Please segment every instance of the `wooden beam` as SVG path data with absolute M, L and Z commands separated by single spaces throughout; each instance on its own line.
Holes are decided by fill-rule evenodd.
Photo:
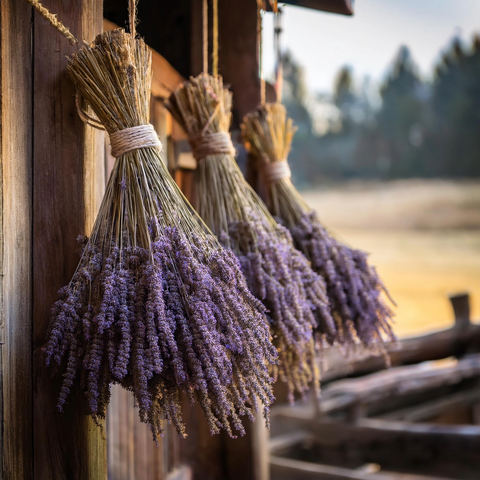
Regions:
M 431 420 L 446 412 L 460 408 L 471 407 L 480 401 L 480 389 L 478 384 L 473 388 L 456 393 L 418 404 L 376 416 L 378 418 L 382 420 L 406 421 L 411 422 L 418 422 Z
M 480 354 L 476 355 L 459 360 L 434 362 L 394 368 L 359 378 L 340 380 L 329 385 L 324 389 L 321 404 L 330 401 L 335 403 L 340 397 L 349 398 L 349 405 L 357 403 L 369 403 L 389 400 L 389 398 L 414 394 L 448 385 L 454 385 L 470 379 L 480 378 Z M 341 403 L 341 409 L 345 409 L 346 403 Z
M 480 447 L 480 427 L 471 425 L 444 425 L 424 423 L 394 422 L 368 418 L 360 420 L 357 424 L 350 424 L 323 418 L 318 421 L 313 433 L 314 441 L 318 446 L 330 449 L 340 448 L 342 452 L 347 445 L 351 452 L 360 451 L 359 460 L 367 457 L 373 461 L 381 464 L 387 461 L 408 468 L 408 465 L 417 465 L 426 471 L 431 467 L 436 469 L 437 475 L 443 465 L 449 468 L 456 465 L 462 466 L 467 470 L 474 470 L 480 468 L 480 458 L 478 454 Z M 446 470 L 443 475 L 451 476 Z
M 33 146 L 34 174 L 33 201 L 34 207 L 33 234 L 33 278 L 34 418 L 34 477 L 40 479 L 106 479 L 106 446 L 104 430 L 95 425 L 87 413 L 86 400 L 81 388 L 75 388 L 69 398 L 64 413 L 59 413 L 55 407 L 62 378 L 51 379 L 51 372 L 45 368 L 41 347 L 44 342 L 52 305 L 56 301 L 58 289 L 69 282 L 78 264 L 76 238 L 78 234 L 89 235 L 104 191 L 104 134 L 84 125 L 76 113 L 74 98 L 75 89 L 66 72 L 66 56 L 76 51 L 65 39 L 42 18 L 35 13 L 33 46 L 34 64 Z M 90 41 L 102 30 L 102 0 L 78 0 L 73 7 L 70 1 L 50 0 L 47 6 L 69 27 L 81 43 L 83 39 Z
M 438 477 L 390 472 L 370 473 L 342 467 L 321 464 L 276 456 L 272 456 L 270 463 L 272 476 L 277 480 L 316 480 L 320 478 L 326 480 L 442 480 L 442 478 Z
M 354 0 L 285 0 L 281 2 L 281 3 L 303 7 L 338 14 L 349 15 L 349 16 L 354 14 Z
M 3 406 L 0 416 L 1 424 L 0 452 L 2 456 L 2 465 L 0 469 L 0 479 L 28 479 L 32 477 L 32 357 L 31 346 L 32 324 L 32 278 L 31 274 L 32 222 L 32 147 L 31 143 L 32 121 L 32 50 L 31 9 L 26 2 L 15 0 L 2 0 L 0 7 L 1 46 L 0 121 L 0 192 L 0 329 L 1 367 L 0 402 Z
M 395 368 L 360 378 L 340 380 L 324 387 L 317 409 L 309 402 L 298 402 L 295 406 L 277 405 L 272 408 L 272 429 L 274 435 L 282 434 L 292 430 L 310 430 L 317 420 L 332 418 L 332 414 L 339 413 L 344 414 L 346 421 L 356 425 L 376 411 L 385 412 L 389 404 L 394 412 L 384 413 L 381 418 L 403 418 L 400 409 L 404 408 L 406 414 L 416 415 L 415 419 L 427 418 L 429 407 L 433 415 L 454 402 L 474 402 L 472 390 L 478 394 L 478 385 L 474 387 L 480 375 L 480 355 L 458 361 L 439 362 Z M 432 392 L 455 392 L 455 385 L 466 385 L 466 381 L 470 390 L 452 395 L 450 401 L 439 399 L 432 403 Z M 413 398 L 425 403 L 425 408 L 417 411 L 418 407 L 410 407 Z
M 255 109 L 260 101 L 260 87 L 259 70 L 257 54 L 257 6 L 256 1 L 250 0 L 243 2 L 233 2 L 226 0 L 220 0 L 219 5 L 219 73 L 224 77 L 224 83 L 230 85 L 234 100 L 233 105 L 233 129 L 237 128 L 245 115 Z M 267 101 L 276 101 L 275 90 L 267 84 Z
M 271 455 L 275 455 L 279 456 L 284 452 L 290 449 L 294 446 L 298 444 L 311 439 L 311 435 L 309 431 L 305 430 L 294 430 L 281 435 L 276 436 L 270 439 L 269 444 L 269 450 Z
M 355 458 L 359 463 L 367 461 L 377 463 L 390 470 L 398 470 L 404 472 L 416 472 L 422 474 L 455 478 L 473 478 L 480 467 L 480 459 L 477 454 L 480 447 L 480 427 L 468 425 L 442 425 L 423 423 L 395 422 L 372 419 L 363 419 L 354 425 L 322 418 L 317 424 L 314 435 L 314 442 L 324 459 L 335 457 L 338 463 L 346 459 L 345 454 L 348 450 L 349 458 Z
M 395 343 L 387 345 L 387 351 L 390 357 L 392 366 L 406 365 L 445 358 L 452 356 L 459 356 L 468 351 L 480 351 L 480 325 L 476 324 L 465 325 L 457 323 L 454 327 L 437 332 L 421 336 L 402 339 Z M 378 371 L 386 368 L 385 359 L 380 356 L 373 356 L 368 351 L 360 350 L 351 354 L 347 361 L 344 354 L 337 347 L 326 349 L 324 356 L 322 377 L 323 383 L 347 376 L 360 375 Z

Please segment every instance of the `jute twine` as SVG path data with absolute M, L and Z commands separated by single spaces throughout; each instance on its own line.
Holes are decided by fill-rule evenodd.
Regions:
M 161 151 L 162 145 L 154 129 L 153 125 L 147 124 L 120 130 L 110 134 L 111 150 L 111 155 L 116 158 L 128 152 L 142 148 L 155 147 Z M 77 90 L 76 101 L 77 112 L 83 122 L 99 130 L 106 130 L 99 120 L 87 114 L 81 107 L 81 96 Z
M 198 160 L 206 158 L 207 156 L 219 154 L 235 154 L 235 149 L 231 140 L 230 134 L 226 132 L 206 133 L 201 132 L 200 134 L 190 137 L 189 142 L 192 149 L 193 156 Z
M 263 164 L 261 171 L 261 173 L 263 180 L 266 184 L 270 184 L 275 181 L 285 179 L 291 178 L 291 171 L 286 160 Z
M 69 41 L 72 46 L 79 42 L 71 32 L 69 28 L 65 26 L 62 22 L 58 20 L 57 15 L 50 12 L 46 7 L 42 5 L 40 1 L 36 0 L 26 0 L 29 4 L 35 8 L 41 16 L 42 16 L 55 28 Z
M 162 145 L 152 125 L 150 124 L 123 129 L 113 133 L 110 136 L 112 155 L 113 157 L 117 158 L 131 151 L 143 148 L 155 147 L 161 150 Z

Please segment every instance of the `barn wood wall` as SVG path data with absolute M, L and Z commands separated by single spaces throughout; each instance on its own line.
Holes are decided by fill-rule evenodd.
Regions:
M 106 477 L 106 455 L 104 431 L 93 424 L 86 414 L 84 395 L 76 389 L 62 415 L 55 407 L 60 381 L 50 379 L 50 372 L 44 368 L 41 349 L 49 320 L 51 304 L 57 299 L 57 290 L 69 281 L 78 263 L 76 235 L 89 233 L 103 192 L 103 134 L 84 126 L 75 112 L 73 87 L 66 74 L 66 56 L 76 50 L 25 2 L 18 0 L 2 0 L 0 9 L 2 82 L 1 87 L 2 187 L 2 245 L 0 255 L 3 266 L 1 280 L 3 299 L 1 307 L 3 331 L 2 346 L 3 451 L 2 474 L 4 479 L 81 479 Z M 48 5 L 80 40 L 91 39 L 102 30 L 102 2 L 98 0 L 49 0 Z

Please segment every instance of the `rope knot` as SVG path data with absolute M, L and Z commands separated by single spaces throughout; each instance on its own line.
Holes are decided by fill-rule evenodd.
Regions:
M 190 138 L 189 141 L 193 155 L 198 161 L 207 157 L 207 156 L 219 154 L 228 154 L 235 155 L 235 149 L 231 140 L 230 134 L 226 132 L 206 133 L 200 132 L 200 133 Z
M 267 163 L 262 167 L 261 172 L 263 180 L 266 184 L 270 184 L 275 181 L 283 179 L 287 179 L 291 178 L 291 171 L 288 164 L 286 160 L 276 161 L 271 163 Z
M 131 151 L 143 148 L 155 147 L 161 150 L 162 145 L 154 129 L 153 125 L 147 124 L 119 130 L 113 133 L 110 136 L 112 156 L 116 158 Z

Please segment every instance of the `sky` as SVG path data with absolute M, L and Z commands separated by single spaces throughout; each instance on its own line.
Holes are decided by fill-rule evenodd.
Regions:
M 282 21 L 283 25 L 282 48 L 290 50 L 295 58 L 305 69 L 307 86 L 311 92 L 327 93 L 332 91 L 336 74 L 343 65 L 350 65 L 357 80 L 367 77 L 374 83 L 381 82 L 401 45 L 406 45 L 410 50 L 422 76 L 426 79 L 431 78 L 433 68 L 439 58 L 439 52 L 447 47 L 454 36 L 459 36 L 463 41 L 470 43 L 473 33 L 480 32 L 480 0 L 355 0 L 355 16 L 349 17 L 284 5 Z M 268 80 L 273 70 L 273 13 L 265 14 L 263 42 L 265 76 Z

